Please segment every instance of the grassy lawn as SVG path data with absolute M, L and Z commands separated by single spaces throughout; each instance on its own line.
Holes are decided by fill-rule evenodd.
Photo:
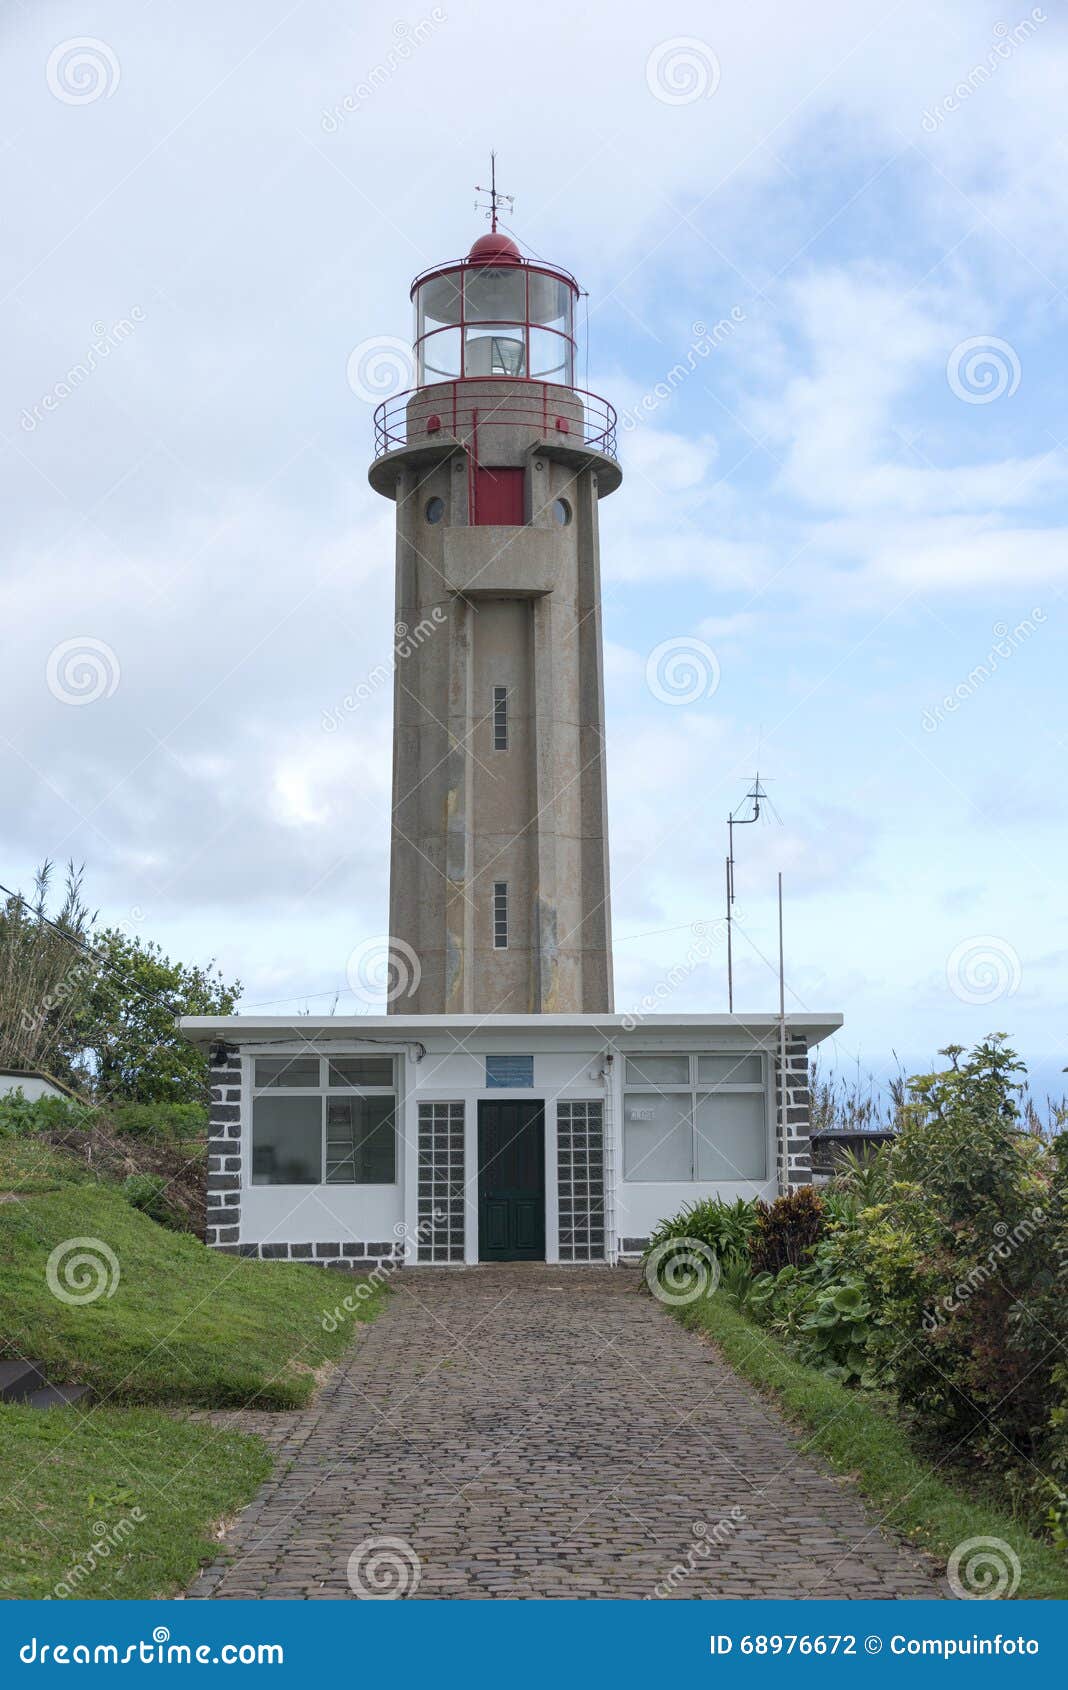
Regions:
M 211 1535 L 212 1524 L 249 1501 L 271 1463 L 260 1439 L 198 1425 L 145 1408 L 41 1411 L 0 1403 L 0 1596 L 8 1598 L 144 1598 L 178 1593 L 219 1547 Z
M 38 1410 L 0 1402 L 0 1597 L 144 1598 L 178 1593 L 219 1547 L 212 1527 L 247 1503 L 269 1470 L 270 1459 L 262 1440 L 183 1418 L 181 1406 L 289 1408 L 305 1404 L 316 1386 L 317 1370 L 351 1343 L 358 1323 L 373 1318 L 382 1305 L 382 1290 L 358 1299 L 359 1278 L 318 1268 L 247 1260 L 211 1252 L 192 1235 L 163 1228 L 129 1205 L 118 1185 L 36 1138 L 0 1139 L 0 1191 L 20 1192 L 21 1201 L 0 1202 L 0 1354 L 34 1358 L 53 1381 L 89 1384 L 97 1397 L 67 1409 Z M 76 1239 L 98 1264 L 104 1291 L 90 1302 L 66 1301 L 49 1287 L 49 1257 L 56 1248 Z M 59 1263 L 51 1277 L 60 1290 L 79 1291 Z M 349 1297 L 354 1312 L 341 1311 L 326 1332 L 321 1322 Z
M 1019 1526 L 1007 1512 L 970 1496 L 916 1452 L 904 1427 L 859 1394 L 796 1360 L 781 1342 L 747 1318 L 722 1294 L 673 1310 L 684 1325 L 707 1334 L 737 1372 L 771 1397 L 789 1422 L 807 1432 L 801 1448 L 818 1451 L 831 1466 L 848 1474 L 875 1509 L 878 1518 L 945 1563 L 955 1546 L 972 1537 L 997 1537 L 1010 1544 L 1023 1568 L 1017 1598 L 1068 1599 L 1068 1567 L 1057 1551 Z
M 175 1402 L 211 1406 L 293 1407 L 306 1403 L 315 1386 L 315 1370 L 348 1346 L 357 1321 L 371 1318 L 381 1303 L 380 1291 L 355 1304 L 356 1314 L 342 1317 L 335 1332 L 324 1331 L 321 1321 L 359 1285 L 348 1275 L 311 1267 L 244 1260 L 211 1252 L 190 1235 L 168 1231 L 129 1206 L 114 1186 L 70 1184 L 23 1202 L 0 1204 L 0 1331 L 9 1351 L 43 1361 L 53 1380 L 87 1384 L 108 1401 Z M 48 1287 L 49 1254 L 66 1240 L 100 1241 L 119 1264 L 118 1282 L 112 1294 L 81 1303 L 66 1302 Z M 106 1281 L 114 1282 L 106 1252 L 96 1252 Z
M 29 1195 L 58 1189 L 64 1185 L 84 1183 L 92 1179 L 92 1175 L 72 1158 L 55 1150 L 36 1137 L 0 1137 L 0 1191 Z

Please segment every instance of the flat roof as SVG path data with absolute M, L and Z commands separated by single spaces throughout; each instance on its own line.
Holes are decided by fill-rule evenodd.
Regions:
M 406 1015 L 184 1016 L 178 1019 L 178 1028 L 192 1043 L 203 1044 L 219 1041 L 238 1043 L 289 1034 L 298 1039 L 382 1039 L 391 1035 L 398 1040 L 441 1033 L 543 1033 L 590 1030 L 609 1035 L 657 1034 L 725 1030 L 764 1035 L 780 1026 L 777 1013 L 635 1014 Z M 842 1013 L 806 1013 L 787 1013 L 786 1028 L 805 1035 L 810 1046 L 835 1033 L 843 1024 Z

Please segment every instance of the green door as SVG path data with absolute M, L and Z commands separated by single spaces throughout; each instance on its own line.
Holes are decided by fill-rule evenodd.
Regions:
M 524 1100 L 479 1102 L 479 1257 L 484 1261 L 545 1260 L 544 1121 L 544 1107 L 541 1101 Z

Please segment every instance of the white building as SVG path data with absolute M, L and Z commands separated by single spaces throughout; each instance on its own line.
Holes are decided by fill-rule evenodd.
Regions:
M 807 1051 L 841 1024 L 841 1016 L 788 1016 L 784 1092 L 778 1055 L 784 1030 L 776 1015 L 732 1015 L 629 1016 L 188 1017 L 181 1023 L 187 1035 L 214 1053 L 208 1242 L 233 1253 L 361 1266 L 400 1253 L 408 1264 L 518 1259 L 611 1263 L 638 1251 L 658 1221 L 704 1196 L 767 1198 L 808 1179 Z
M 20 1092 L 26 1100 L 31 1102 L 47 1097 L 70 1101 L 75 1095 L 69 1088 L 42 1071 L 31 1070 L 0 1069 L 0 1096 Z

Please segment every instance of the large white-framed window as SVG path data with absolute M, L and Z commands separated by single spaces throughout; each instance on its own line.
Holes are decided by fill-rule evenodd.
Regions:
M 759 1051 L 702 1053 L 655 1053 L 628 1055 L 624 1061 L 624 1179 L 636 1183 L 703 1183 L 760 1182 L 768 1177 L 768 1117 L 766 1056 Z
M 256 1185 L 395 1185 L 397 1178 L 396 1121 L 396 1058 L 392 1055 L 301 1054 L 251 1057 L 251 1184 Z

